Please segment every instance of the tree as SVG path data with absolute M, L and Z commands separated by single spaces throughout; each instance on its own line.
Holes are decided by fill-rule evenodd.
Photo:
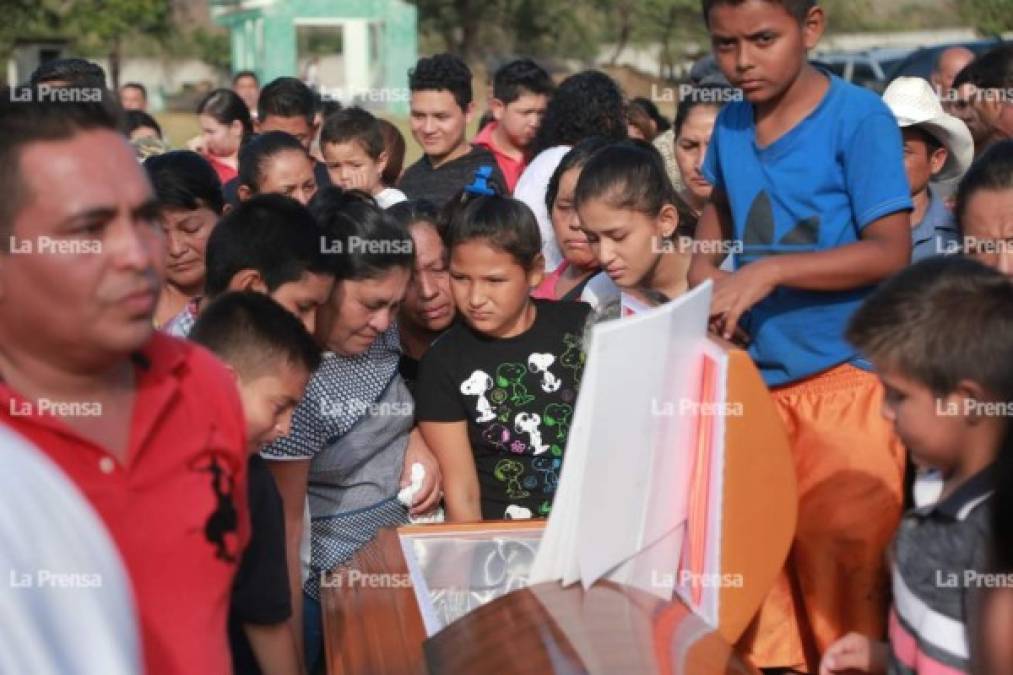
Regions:
M 979 33 L 989 36 L 1000 35 L 1004 32 L 1013 30 L 1013 0 L 961 0 L 959 7 L 962 18 L 974 26 Z
M 172 31 L 172 16 L 170 3 L 165 0 L 78 0 L 73 2 L 64 17 L 64 25 L 71 34 L 81 36 L 81 42 L 108 53 L 110 76 L 113 88 L 118 89 L 123 44 L 127 37 L 146 37 L 159 41 L 164 40 Z

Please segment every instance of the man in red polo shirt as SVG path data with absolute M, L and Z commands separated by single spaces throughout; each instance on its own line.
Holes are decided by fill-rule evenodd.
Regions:
M 59 95 L 16 88 L 0 102 L 0 421 L 24 435 L 53 460 L 79 488 L 100 515 L 116 543 L 130 577 L 141 622 L 145 669 L 151 675 L 183 673 L 219 674 L 231 671 L 226 625 L 229 592 L 248 529 L 245 489 L 244 423 L 236 388 L 224 367 L 203 349 L 154 332 L 152 320 L 164 269 L 164 242 L 151 189 L 125 138 L 116 129 L 117 115 L 106 91 L 102 102 L 92 102 L 100 90 L 79 86 Z
M 530 59 L 524 58 L 507 63 L 496 71 L 493 81 L 493 97 L 488 104 L 494 121 L 488 123 L 473 140 L 474 145 L 485 147 L 494 155 L 507 183 L 507 187 L 511 194 L 530 157 L 529 151 L 554 88 L 552 81 L 547 72 Z

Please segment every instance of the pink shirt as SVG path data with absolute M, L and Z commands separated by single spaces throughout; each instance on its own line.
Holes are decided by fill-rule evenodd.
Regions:
M 494 155 L 507 183 L 507 189 L 512 194 L 521 175 L 527 164 L 527 158 L 518 160 L 505 153 L 496 146 L 493 140 L 493 133 L 499 123 L 494 121 L 486 125 L 473 140 L 473 144 L 487 148 Z

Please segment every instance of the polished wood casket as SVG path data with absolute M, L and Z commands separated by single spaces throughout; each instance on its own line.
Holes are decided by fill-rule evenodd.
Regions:
M 786 558 L 795 526 L 797 499 L 793 465 L 786 435 L 769 393 L 746 353 L 729 348 L 728 399 L 745 401 L 744 415 L 727 419 L 725 431 L 725 480 L 721 516 L 721 569 L 741 575 L 742 583 L 722 588 L 718 626 L 710 626 L 690 611 L 678 596 L 667 602 L 645 592 L 605 581 L 588 588 L 548 583 L 513 588 L 457 616 L 449 615 L 441 625 L 427 593 L 440 595 L 438 577 L 453 577 L 455 569 L 474 569 L 499 578 L 525 566 L 545 524 L 539 520 L 408 526 L 382 532 L 346 565 L 326 575 L 322 594 L 327 672 L 331 675 L 575 673 L 672 673 L 682 675 L 758 672 L 733 647 L 750 623 Z M 419 573 L 418 554 L 424 559 L 425 573 Z M 472 544 L 485 553 L 468 553 Z M 467 594 L 469 602 L 485 591 Z M 492 573 L 487 560 L 496 560 Z

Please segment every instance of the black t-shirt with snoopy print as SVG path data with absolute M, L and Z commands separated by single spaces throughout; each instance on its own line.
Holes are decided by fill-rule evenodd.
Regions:
M 584 364 L 583 334 L 590 307 L 584 303 L 535 300 L 537 310 L 534 323 L 526 332 L 511 338 L 497 339 L 484 336 L 460 322 L 438 338 L 422 359 L 415 391 L 417 421 L 449 422 L 466 420 L 481 490 L 482 519 L 546 517 L 551 508 Z

